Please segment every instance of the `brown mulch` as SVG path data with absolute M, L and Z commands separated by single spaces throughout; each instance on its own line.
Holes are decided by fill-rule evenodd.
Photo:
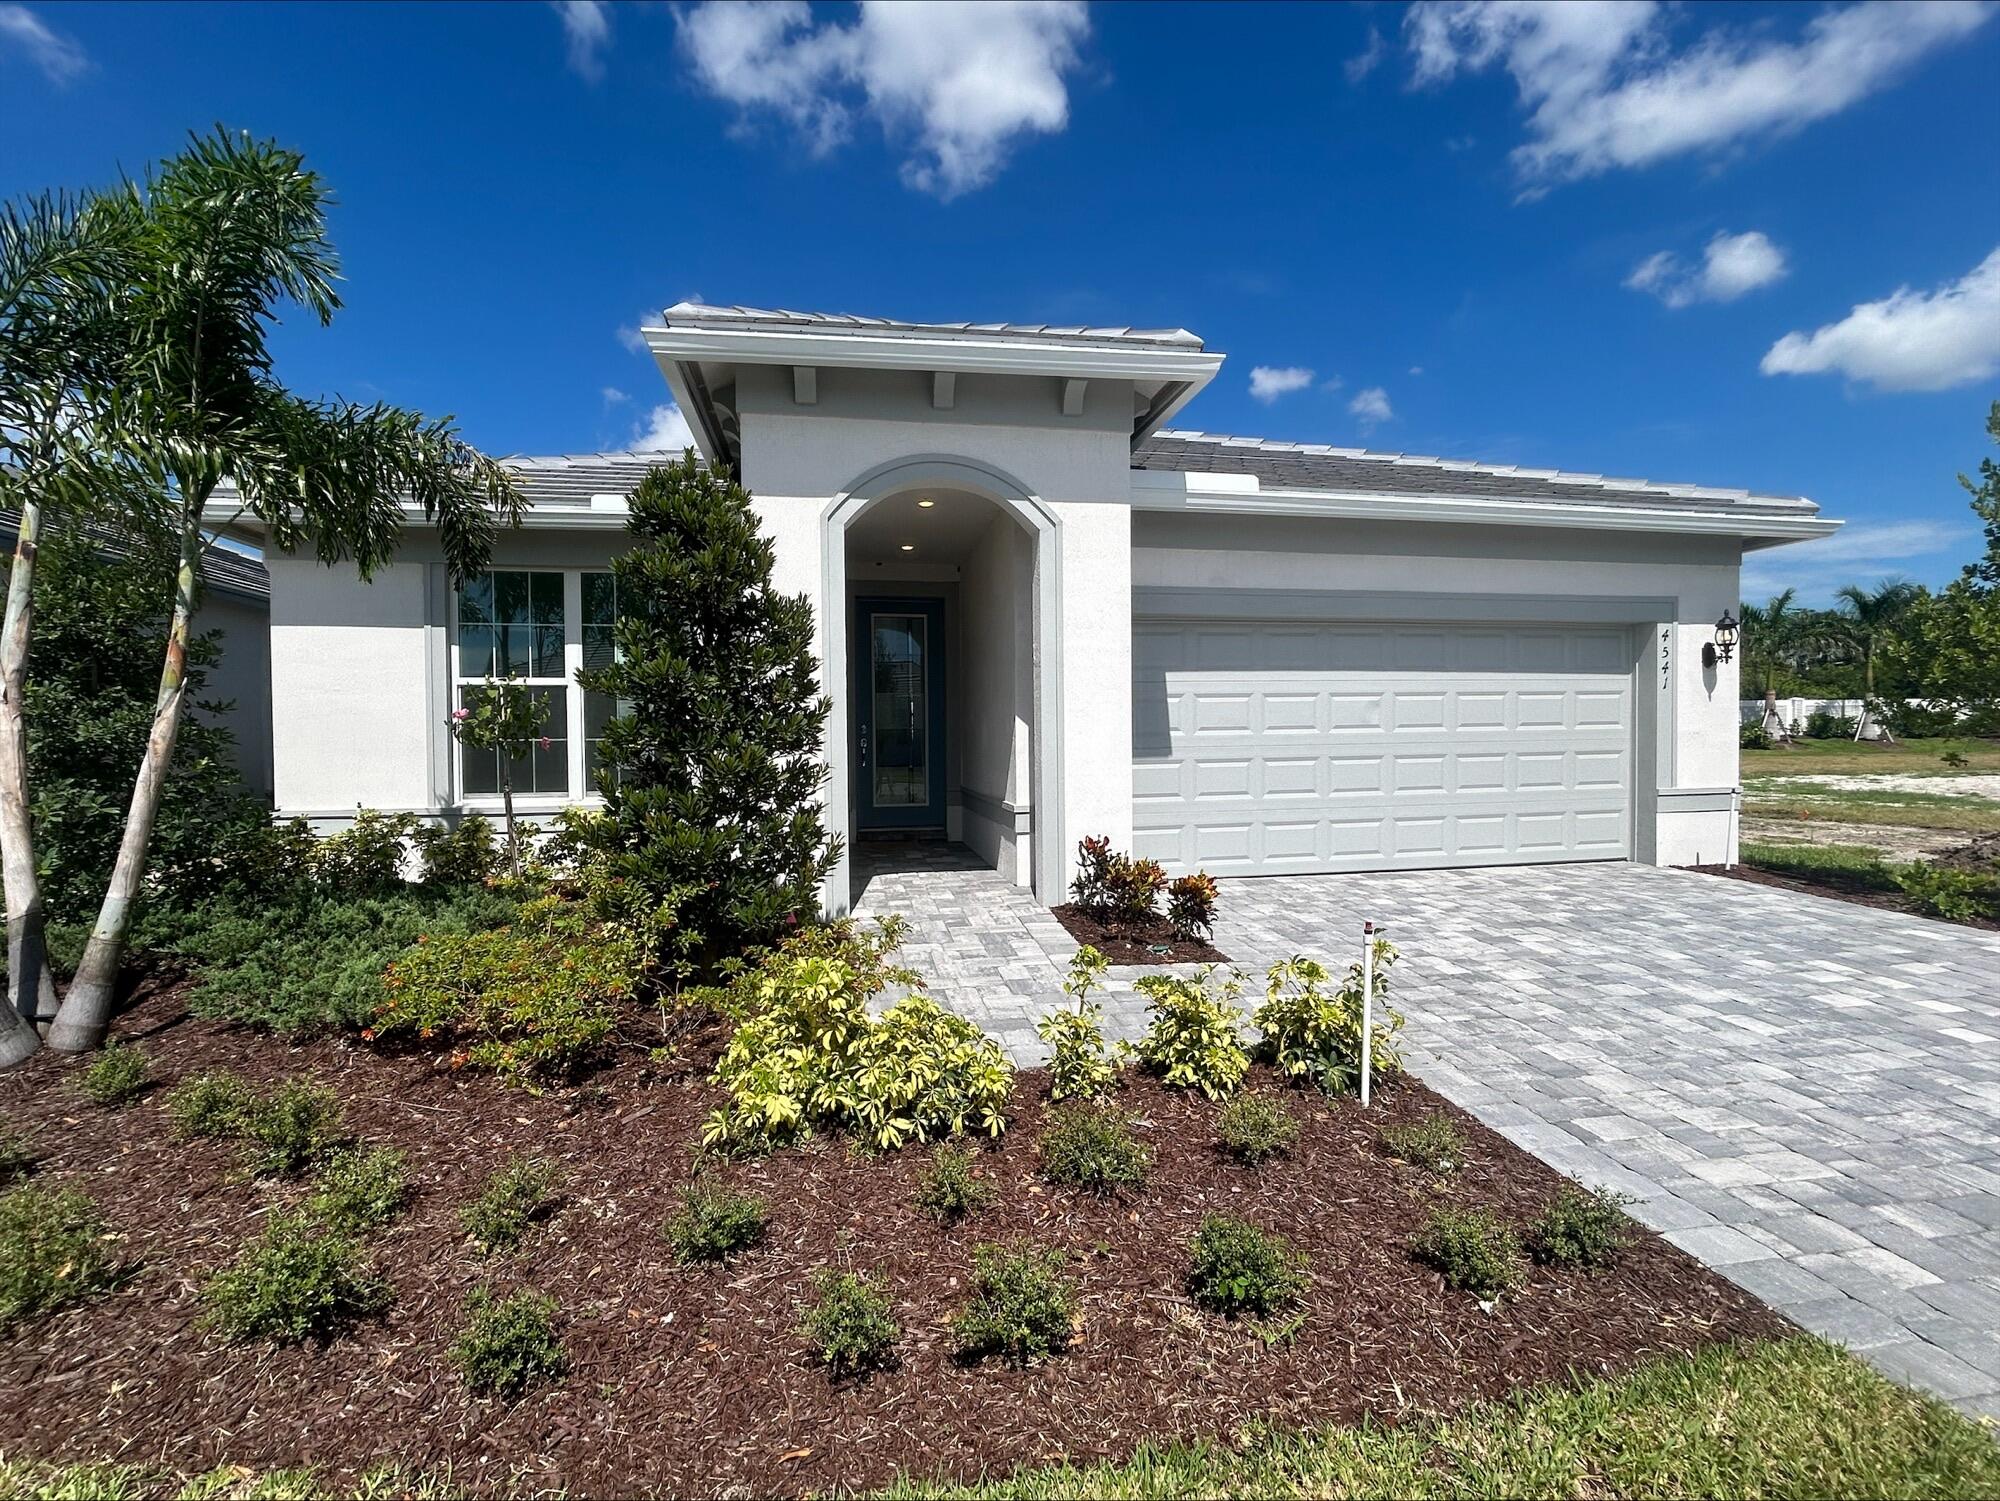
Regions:
M 1182 963 L 1228 963 L 1227 955 L 1209 943 L 1176 938 L 1168 919 L 1156 914 L 1143 921 L 1119 919 L 1106 923 L 1075 903 L 1054 907 L 1051 912 L 1077 942 L 1094 946 L 1118 965 L 1168 965 Z
M 1289 1425 L 1406 1417 L 1724 1340 L 1791 1333 L 1778 1314 L 1646 1231 L 1602 1274 L 1529 1269 L 1519 1290 L 1490 1314 L 1407 1256 L 1407 1241 L 1433 1205 L 1486 1205 L 1522 1224 L 1562 1181 L 1556 1173 L 1409 1079 L 1382 1088 L 1374 1108 L 1282 1090 L 1305 1127 L 1292 1156 L 1252 1172 L 1217 1153 L 1213 1104 L 1140 1078 L 1122 1093 L 1158 1157 L 1142 1194 L 1106 1201 L 1042 1184 L 1034 1171 L 1041 1077 L 1021 1075 L 1011 1131 L 981 1156 L 996 1202 L 960 1228 L 938 1229 L 911 1202 L 925 1150 L 870 1158 L 832 1140 L 719 1169 L 771 1205 L 768 1243 L 716 1269 L 675 1266 L 659 1233 L 690 1170 L 717 1035 L 696 1036 L 678 1063 L 622 1062 L 583 1086 L 532 1096 L 414 1055 L 383 1056 L 337 1038 L 297 1047 L 186 1016 L 173 988 L 146 997 L 117 1029 L 147 1052 L 159 1088 L 119 1113 L 91 1106 L 68 1083 L 75 1066 L 45 1053 L 0 1080 L 0 1114 L 44 1155 L 41 1177 L 89 1191 L 123 1233 L 139 1272 L 118 1292 L 0 1338 L 0 1453 L 56 1459 L 118 1459 L 197 1473 L 217 1464 L 323 1466 L 335 1484 L 382 1460 L 451 1467 L 461 1485 L 558 1485 L 585 1496 L 797 1493 L 882 1484 L 900 1470 L 965 1477 L 1059 1457 L 1127 1456 L 1141 1440 L 1231 1433 L 1254 1419 Z M 269 1211 L 304 1191 L 245 1182 L 231 1144 L 170 1139 L 163 1096 L 184 1075 L 224 1066 L 261 1082 L 308 1074 L 339 1092 L 351 1128 L 409 1153 L 420 1197 L 372 1249 L 396 1296 L 390 1311 L 323 1347 L 234 1346 L 201 1324 L 200 1281 L 239 1251 Z M 945 1323 L 965 1299 L 973 1244 L 1019 1237 L 1068 1248 L 1083 1300 L 1071 1351 L 1027 1370 L 957 1361 Z M 1196 1312 L 1183 1293 L 1188 1239 L 1204 1215 L 1221 1210 L 1275 1228 L 1311 1255 L 1314 1283 L 1295 1342 L 1270 1348 L 1254 1330 Z M 447 1357 L 469 1290 L 485 1282 L 546 1289 L 561 1302 L 570 1374 L 511 1406 L 468 1397 Z M 836 1384 L 807 1360 L 795 1330 L 813 1269 L 833 1262 L 886 1278 L 905 1330 L 898 1369 Z M 513 1257 L 482 1262 L 463 1244 L 456 1213 L 508 1153 L 543 1151 L 569 1169 L 568 1201 Z M 1378 1130 L 1437 1109 L 1458 1116 L 1471 1144 L 1466 1169 L 1444 1184 L 1386 1157 Z M 1261 1069 L 1250 1087 L 1282 1093 Z
M 2000 932 L 2000 922 L 1982 918 L 1956 919 L 1925 911 L 1901 891 L 1884 891 L 1837 872 L 1826 872 L 1816 877 L 1776 872 L 1749 865 L 1698 865 L 1685 868 L 1696 872 L 1813 895 L 1958 925 Z

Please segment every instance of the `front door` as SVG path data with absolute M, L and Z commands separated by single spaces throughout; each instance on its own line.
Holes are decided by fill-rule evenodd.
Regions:
M 851 653 L 857 799 L 857 829 L 944 828 L 944 653 L 942 600 L 863 598 L 856 600 Z

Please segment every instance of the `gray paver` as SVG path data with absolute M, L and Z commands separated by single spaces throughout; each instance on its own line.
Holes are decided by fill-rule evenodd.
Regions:
M 1608 864 L 1223 881 L 1216 941 L 1250 975 L 1297 951 L 1343 965 L 1357 952 L 1362 918 L 1385 922 L 1404 956 L 1393 986 L 1409 1064 L 1443 1094 L 1563 1168 L 1640 1197 L 1633 1212 L 1812 1330 L 1856 1346 L 1897 1378 L 1933 1389 L 1970 1412 L 2000 1412 L 2000 1348 L 1990 1339 L 2000 1275 L 2000 1045 L 1983 1039 L 2000 1033 L 2000 934 L 1685 872 Z M 856 846 L 858 913 L 902 913 L 913 925 L 907 956 L 940 998 L 994 1033 L 1022 1064 L 1042 1061 L 1032 1023 L 1056 1001 L 1073 943 L 1028 891 L 1010 886 L 959 846 Z M 1138 1037 L 1146 1020 L 1132 970 L 1114 970 L 1105 1012 L 1111 1036 Z

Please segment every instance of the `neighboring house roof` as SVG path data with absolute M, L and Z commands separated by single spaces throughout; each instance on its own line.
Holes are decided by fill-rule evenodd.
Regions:
M 651 468 L 677 460 L 681 454 L 668 451 L 542 456 L 508 456 L 499 462 L 514 474 L 518 488 L 530 505 L 589 505 L 595 496 L 627 497 Z
M 203 576 L 206 587 L 268 604 L 270 588 L 268 571 L 260 558 L 244 554 L 222 544 L 208 548 L 203 561 Z M 85 523 L 86 529 L 103 551 L 114 556 L 125 556 L 131 550 L 118 531 L 104 525 Z M 0 545 L 11 555 L 18 532 L 18 512 L 0 510 Z
M 1168 429 L 1147 438 L 1134 449 L 1134 470 L 1253 476 L 1262 491 L 1302 491 L 1443 498 L 1673 508 L 1676 503 L 1755 514 L 1811 514 L 1818 508 L 1804 497 L 1758 494 L 1746 490 L 1659 482 L 1556 470 Z
M 852 331 L 887 337 L 930 339 L 954 337 L 1088 344 L 1125 343 L 1159 345 L 1200 350 L 1205 346 L 1198 336 L 1185 329 L 1141 329 L 1123 326 L 1027 324 L 1004 322 L 915 322 L 857 315 L 710 305 L 684 301 L 666 309 L 667 320 L 771 329 L 786 328 L 820 331 Z

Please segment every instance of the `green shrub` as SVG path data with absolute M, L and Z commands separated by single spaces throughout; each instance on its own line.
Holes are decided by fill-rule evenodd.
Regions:
M 1363 987 L 1362 964 L 1352 963 L 1337 990 L 1328 989 L 1331 972 L 1315 959 L 1297 956 L 1272 966 L 1267 975 L 1266 997 L 1252 1018 L 1262 1037 L 1259 1054 L 1289 1077 L 1309 1080 L 1330 1095 L 1359 1090 Z M 1387 1005 L 1390 972 L 1398 953 L 1385 939 L 1375 943 L 1371 1062 L 1376 1079 L 1400 1069 L 1400 1055 L 1394 1041 L 1404 1019 Z
M 361 1234 L 392 1222 L 407 1205 L 413 1193 L 406 1156 L 392 1147 L 365 1151 L 347 1151 L 332 1157 L 319 1172 L 316 1194 L 308 1201 L 307 1209 L 333 1230 Z
M 494 930 L 424 935 L 393 961 L 382 978 L 382 999 L 364 1036 L 387 1041 L 434 1038 L 461 1047 L 467 1062 L 523 1085 L 568 1075 L 604 1054 L 614 1028 L 616 1003 L 630 996 L 646 970 L 647 957 L 636 934 L 596 921 L 585 904 L 547 896 L 523 907 L 513 925 Z
M 1761 720 L 1743 723 L 1739 733 L 1739 748 L 1743 750 L 1769 750 L 1772 743 L 1770 735 L 1764 724 Z
M 916 975 L 887 963 L 904 927 L 893 919 L 864 934 L 846 922 L 807 931 L 738 976 L 717 999 L 725 1011 L 742 1019 L 718 1063 L 713 1077 L 732 1097 L 703 1124 L 704 1146 L 761 1147 L 803 1138 L 817 1129 L 851 1129 L 878 1149 L 975 1131 L 999 1135 L 1014 1072 L 998 1044 L 969 1022 L 919 994 L 900 999 L 878 1019 L 869 1015 L 868 999 L 887 984 L 920 985 Z
M 1298 1135 L 1299 1126 L 1291 1111 L 1280 1102 L 1262 1095 L 1242 1094 L 1224 1104 L 1218 1116 L 1218 1132 L 1222 1145 L 1230 1155 L 1247 1164 L 1255 1166 L 1286 1151 Z
M 108 1109 L 118 1109 L 129 1103 L 148 1088 L 148 1067 L 145 1055 L 137 1046 L 112 1041 L 78 1077 L 79 1088 L 94 1102 Z
M 310 849 L 309 866 L 313 881 L 329 892 L 349 896 L 395 892 L 403 883 L 407 854 L 421 824 L 413 813 L 388 814 L 362 808 L 348 828 L 316 840 Z
M 382 979 L 389 965 L 421 936 L 473 932 L 500 925 L 513 917 L 513 903 L 483 889 L 431 889 L 404 887 L 388 895 L 338 899 L 309 888 L 289 902 L 240 906 L 216 900 L 190 914 L 170 950 L 193 965 L 198 978 L 189 1003 L 197 1015 L 254 1026 L 294 1038 L 365 1025 L 383 1000 Z
M 1078 1104 L 1052 1109 L 1044 1122 L 1038 1146 L 1042 1172 L 1051 1182 L 1106 1193 L 1142 1185 L 1151 1160 L 1150 1150 L 1133 1135 L 1132 1118 L 1110 1104 Z
M 988 1244 L 974 1249 L 973 1300 L 953 1320 L 952 1328 L 961 1353 L 973 1358 L 999 1353 L 1022 1365 L 1065 1347 L 1072 1335 L 1079 1301 L 1074 1286 L 1063 1274 L 1065 1258 L 1060 1250 L 1023 1245 L 1010 1248 Z
M 767 1208 L 758 1197 L 699 1180 L 683 1190 L 681 1208 L 669 1221 L 665 1232 L 677 1260 L 685 1264 L 726 1259 L 729 1255 L 752 1247 L 763 1238 Z
M 450 1356 L 472 1391 L 512 1400 L 541 1383 L 561 1379 L 569 1366 L 554 1324 L 559 1308 L 554 1299 L 537 1291 L 521 1291 L 496 1301 L 488 1289 L 476 1289 L 467 1299 L 468 1322 L 451 1347 Z
M 1392 1155 L 1412 1165 L 1441 1176 L 1455 1171 L 1466 1162 L 1466 1144 L 1461 1129 L 1452 1117 L 1442 1112 L 1432 1112 L 1414 1122 L 1387 1126 L 1382 1129 L 1381 1139 Z
M 799 1334 L 835 1376 L 884 1366 L 901 1332 L 890 1297 L 880 1283 L 866 1276 L 824 1268 L 815 1274 L 816 1302 L 806 1311 Z
M 991 1199 L 991 1186 L 974 1172 L 974 1154 L 967 1148 L 951 1145 L 939 1146 L 920 1176 L 916 1197 L 917 1205 L 940 1223 L 949 1223 L 977 1211 Z
M 1150 975 L 1136 981 L 1136 989 L 1148 998 L 1149 1030 L 1136 1048 L 1141 1061 L 1170 1085 L 1198 1089 L 1210 1099 L 1225 1098 L 1239 1087 L 1250 1062 L 1238 1031 L 1242 1013 L 1236 1002 L 1242 986 L 1234 972 L 1218 985 L 1214 981 L 1214 966 L 1209 966 L 1190 979 L 1172 975 Z
M 1590 1192 L 1566 1183 L 1528 1228 L 1527 1249 L 1536 1261 L 1549 1265 L 1590 1267 L 1603 1266 L 1626 1243 L 1631 1226 L 1624 1209 L 1637 1200 L 1601 1187 Z
M 233 1266 L 212 1276 L 204 1288 L 212 1322 L 234 1340 L 267 1339 L 280 1344 L 330 1338 L 359 1319 L 381 1311 L 391 1301 L 388 1285 L 368 1270 L 359 1241 L 314 1223 L 305 1215 L 274 1217 L 259 1240 L 250 1246 Z
M 1207 942 L 1211 936 L 1220 887 L 1213 877 L 1198 871 L 1176 878 L 1167 888 L 1168 899 L 1167 916 L 1174 938 L 1186 942 Z
M 295 1178 L 317 1166 L 349 1140 L 337 1097 L 331 1089 L 302 1078 L 283 1081 L 269 1097 L 257 1101 L 249 1112 L 243 1129 L 254 1147 L 251 1168 L 257 1175 Z
M 1413 1255 L 1442 1274 L 1446 1286 L 1470 1291 L 1484 1299 L 1498 1298 L 1517 1278 L 1520 1248 L 1516 1234 L 1489 1211 L 1441 1209 L 1434 1212 L 1412 1242 Z
M 1920 861 L 1892 870 L 1892 878 L 1921 911 L 1953 921 L 1968 921 L 2000 918 L 2000 877 Z
M 1816 710 L 1807 717 L 1803 732 L 1808 738 L 1852 740 L 1857 726 L 1852 716 L 1836 715 L 1826 710 Z
M 440 887 L 479 886 L 499 871 L 501 860 L 490 821 L 475 813 L 460 820 L 454 829 L 430 823 L 416 828 L 413 838 L 423 885 Z
M 112 1254 L 113 1237 L 93 1201 L 77 1190 L 25 1184 L 0 1194 L 0 1333 L 8 1332 L 24 1320 L 77 1303 L 115 1283 L 119 1271 Z
M 254 1088 L 240 1076 L 226 1069 L 190 1076 L 170 1091 L 166 1101 L 174 1136 L 183 1140 L 201 1138 L 221 1139 L 239 1136 L 245 1133 L 258 1102 Z
M 1230 1317 L 1242 1313 L 1269 1314 L 1295 1303 L 1310 1285 L 1306 1258 L 1278 1236 L 1242 1220 L 1226 1216 L 1212 1215 L 1205 1217 L 1191 1245 L 1190 1294 L 1199 1304 Z
M 1102 1006 L 1089 1000 L 1092 991 L 1101 989 L 1109 960 L 1092 945 L 1079 947 L 1062 988 L 1075 1004 L 1046 1013 L 1037 1023 L 1037 1036 L 1052 1049 L 1049 1070 L 1051 1099 L 1100 1096 L 1110 1090 L 1117 1078 L 1117 1051 L 1108 1049 L 1102 1031 Z
M 463 1229 L 480 1254 L 490 1255 L 518 1248 L 533 1226 L 550 1215 L 558 1205 L 566 1175 L 559 1165 L 546 1159 L 517 1154 L 491 1176 L 477 1198 L 462 1208 L 460 1216 Z
M 0 1188 L 4 1188 L 30 1175 L 38 1159 L 25 1140 L 11 1128 L 0 1123 Z

